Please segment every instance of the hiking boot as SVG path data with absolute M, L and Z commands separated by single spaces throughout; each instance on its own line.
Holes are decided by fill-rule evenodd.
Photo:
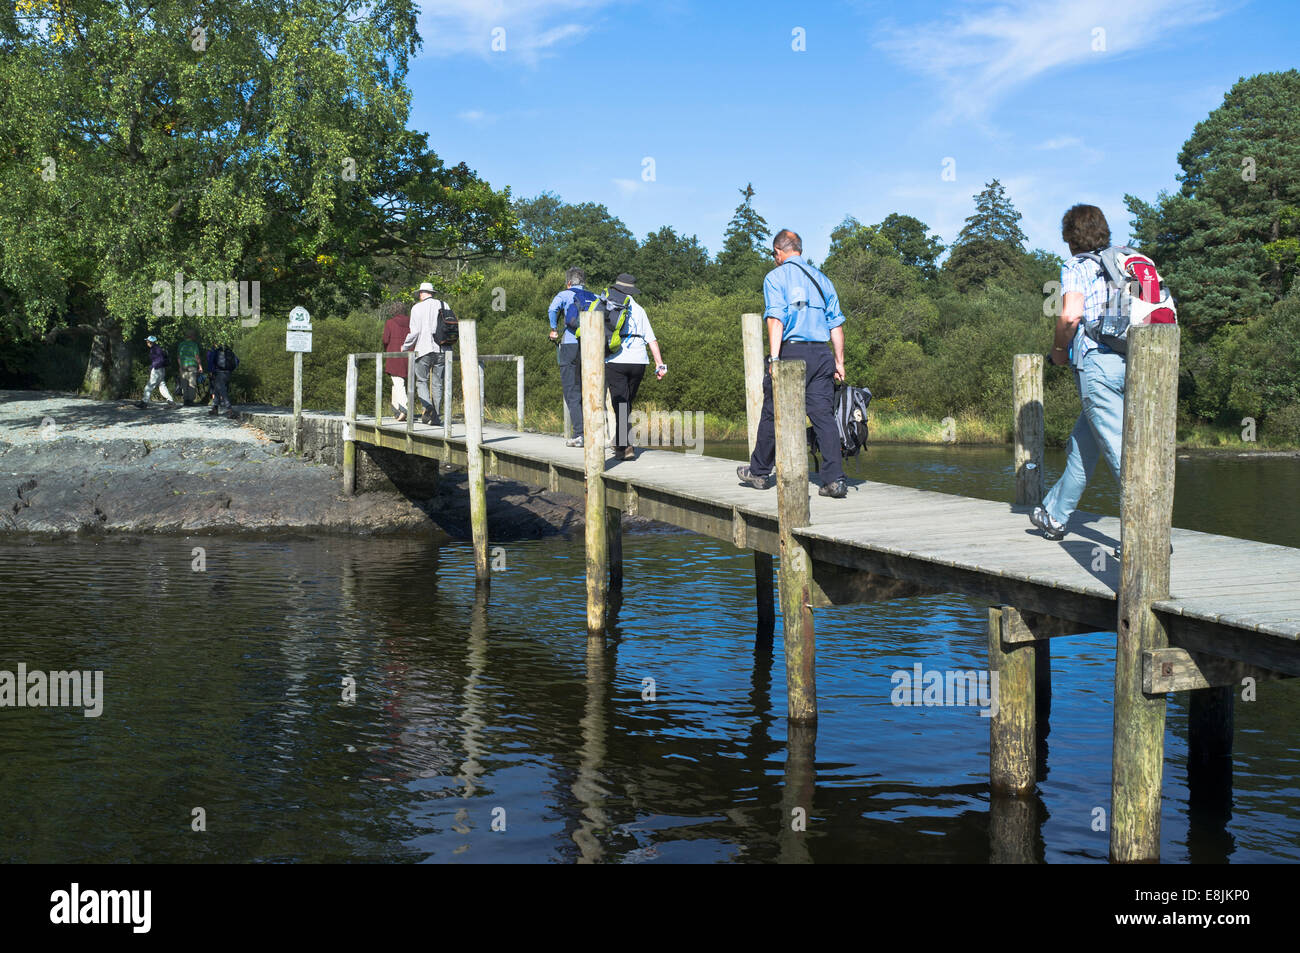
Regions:
M 737 475 L 741 483 L 757 489 L 766 489 L 771 487 L 775 483 L 770 474 L 761 476 L 752 474 L 750 466 L 742 466 L 737 468 Z
M 842 499 L 847 496 L 847 483 L 845 479 L 841 478 L 835 482 L 823 485 L 819 490 L 819 496 Z
M 569 439 L 565 443 L 566 447 L 575 447 L 580 448 L 584 446 L 583 437 L 580 435 Z
M 429 425 L 433 425 L 434 420 L 431 412 L 427 411 L 420 415 L 419 419 L 422 424 Z
M 1042 532 L 1046 539 L 1056 541 L 1064 538 L 1067 533 L 1066 527 L 1056 522 L 1050 515 L 1043 506 L 1039 505 L 1033 509 L 1030 515 L 1031 523 Z
M 636 451 L 634 447 L 628 446 L 622 450 L 620 455 L 623 460 L 632 461 L 636 459 Z
M 219 413 L 220 409 L 219 405 L 214 404 L 209 411 L 209 415 L 215 416 Z

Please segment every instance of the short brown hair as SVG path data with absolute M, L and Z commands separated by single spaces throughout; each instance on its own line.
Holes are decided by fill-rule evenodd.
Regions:
M 1069 247 L 1072 254 L 1094 251 L 1108 247 L 1110 243 L 1110 230 L 1105 217 L 1100 208 L 1092 205 L 1077 204 L 1066 212 L 1062 220 L 1062 237 Z

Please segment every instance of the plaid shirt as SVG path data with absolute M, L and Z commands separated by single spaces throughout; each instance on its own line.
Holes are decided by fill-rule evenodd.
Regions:
M 1095 262 L 1076 256 L 1064 263 L 1061 273 L 1061 292 L 1063 301 L 1066 294 L 1073 292 L 1084 295 L 1084 308 L 1083 317 L 1078 324 L 1071 350 L 1071 361 L 1075 368 L 1080 367 L 1085 354 L 1099 348 L 1110 351 L 1085 334 L 1084 326 L 1088 319 L 1099 317 L 1105 309 L 1108 301 L 1108 286 L 1100 268 Z

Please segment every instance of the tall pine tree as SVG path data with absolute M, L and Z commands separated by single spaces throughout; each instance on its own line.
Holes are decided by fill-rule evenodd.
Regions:
M 999 179 L 988 182 L 983 190 L 974 197 L 976 205 L 975 212 L 965 220 L 965 224 L 953 245 L 944 266 L 958 290 L 965 291 L 975 288 L 992 279 L 1020 282 L 1025 274 L 1026 254 L 1023 245 L 1027 237 L 1018 225 L 1022 217 L 1007 197 Z
M 1126 194 L 1135 240 L 1157 263 L 1179 302 L 1180 320 L 1194 336 L 1203 337 L 1217 327 L 1263 313 L 1288 290 L 1300 263 L 1286 255 L 1288 237 L 1296 236 L 1296 224 L 1288 209 L 1300 204 L 1300 72 L 1291 70 L 1241 79 L 1225 94 L 1224 102 L 1197 125 L 1179 154 L 1181 188 L 1175 194 L 1161 193 L 1153 205 Z
M 717 258 L 720 288 L 725 293 L 740 290 L 753 290 L 761 286 L 762 277 L 771 262 L 769 239 L 770 231 L 765 220 L 753 209 L 752 202 L 756 190 L 748 182 L 746 187 L 740 191 L 745 200 L 736 209 L 725 233 L 723 247 Z

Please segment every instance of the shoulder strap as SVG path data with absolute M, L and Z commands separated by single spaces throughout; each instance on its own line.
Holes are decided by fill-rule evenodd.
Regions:
M 825 310 L 827 305 L 827 299 L 818 282 L 807 269 L 790 259 L 787 263 L 795 265 L 799 270 L 805 274 L 816 288 L 823 301 L 823 310 Z

